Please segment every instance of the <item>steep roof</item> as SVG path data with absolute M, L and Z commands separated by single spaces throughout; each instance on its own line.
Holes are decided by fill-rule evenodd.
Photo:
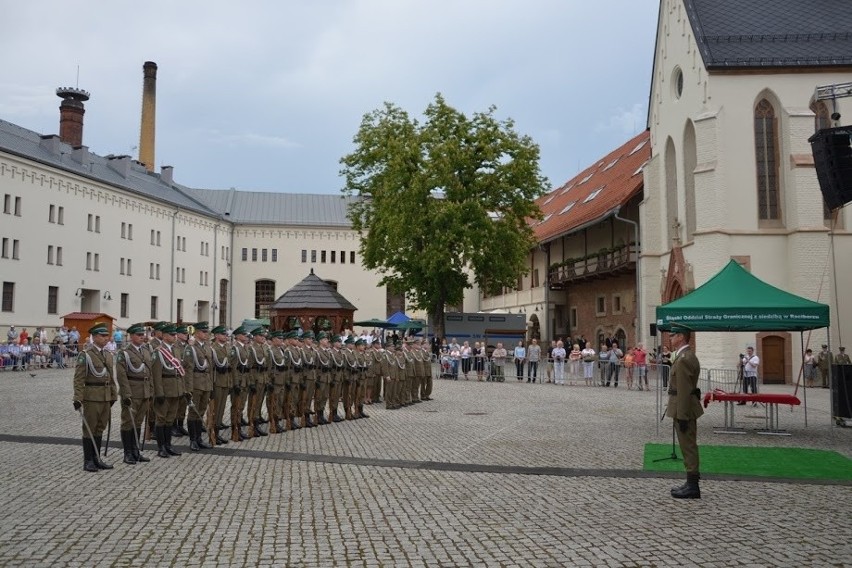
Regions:
M 118 160 L 88 152 L 82 162 L 74 159 L 74 149 L 57 138 L 45 137 L 35 132 L 0 119 L 0 150 L 94 180 L 166 203 L 207 215 L 218 216 L 218 214 L 189 194 L 179 184 L 168 184 L 161 178 L 160 174 L 150 173 L 138 162 L 126 158 L 127 166 L 120 174 L 121 167 L 117 167 Z
M 645 130 L 564 184 L 538 199 L 537 203 L 545 218 L 533 226 L 537 241 L 543 243 L 608 217 L 618 207 L 622 206 L 643 188 L 642 166 L 650 159 L 650 133 Z
M 830 0 L 683 0 L 705 66 L 708 70 L 756 68 L 846 66 L 852 65 L 852 10 L 847 2 Z
M 337 310 L 357 310 L 357 308 L 331 286 L 316 275 L 311 268 L 310 274 L 283 294 L 272 304 L 271 309 L 303 309 L 307 308 Z

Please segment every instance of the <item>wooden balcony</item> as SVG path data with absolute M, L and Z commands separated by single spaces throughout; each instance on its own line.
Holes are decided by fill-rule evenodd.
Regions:
M 551 290 L 563 290 L 567 284 L 606 278 L 635 271 L 638 254 L 638 249 L 635 245 L 626 246 L 615 250 L 575 261 L 566 265 L 560 266 L 550 269 L 548 279 Z

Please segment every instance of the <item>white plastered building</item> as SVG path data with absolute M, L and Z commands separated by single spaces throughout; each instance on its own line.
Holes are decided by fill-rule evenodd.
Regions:
M 815 100 L 815 87 L 850 81 L 852 66 L 852 36 L 832 31 L 852 29 L 850 10 L 836 10 L 836 3 L 764 0 L 661 0 L 648 114 L 652 156 L 645 168 L 645 196 L 640 208 L 642 244 L 641 280 L 643 321 L 654 321 L 656 307 L 701 286 L 733 257 L 758 277 L 779 288 L 830 305 L 832 325 L 830 330 L 833 347 L 852 335 L 852 308 L 842 293 L 852 287 L 852 219 L 847 208 L 830 217 L 824 210 L 808 138 L 818 129 L 835 125 L 829 114 L 839 112 L 847 124 L 852 116 L 852 99 Z M 795 381 L 801 361 L 799 336 L 782 331 L 777 333 L 701 333 L 695 344 L 703 367 L 731 367 L 746 345 L 754 345 L 762 356 L 764 380 Z M 804 338 L 816 352 L 827 339 L 825 329 Z
M 120 328 L 141 320 L 205 321 L 234 327 L 244 320 L 266 316 L 268 305 L 313 270 L 320 278 L 336 283 L 339 291 L 357 307 L 356 317 L 367 319 L 386 315 L 387 292 L 376 273 L 363 269 L 358 254 L 358 236 L 345 217 L 349 199 L 338 195 L 316 195 L 193 189 L 174 182 L 172 167 L 163 167 L 159 173 L 149 172 L 141 163 L 126 156 L 97 156 L 83 146 L 72 147 L 55 135 L 42 135 L 0 119 L 0 195 L 4 207 L 0 214 L 0 280 L 2 287 L 0 330 L 4 333 L 10 326 L 53 329 L 61 324 L 61 316 L 73 312 L 102 312 L 113 316 Z

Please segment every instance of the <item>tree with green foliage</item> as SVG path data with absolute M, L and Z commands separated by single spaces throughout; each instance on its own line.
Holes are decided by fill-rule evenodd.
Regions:
M 462 304 L 464 289 L 472 287 L 471 278 L 484 292 L 497 293 L 504 287 L 514 287 L 519 274 L 525 273 L 528 255 L 535 242 L 530 222 L 542 217 L 534 200 L 546 191 L 548 183 L 539 170 L 539 148 L 530 137 L 517 134 L 511 119 L 501 121 L 494 117 L 495 107 L 469 117 L 450 107 L 439 93 L 426 109 L 422 124 L 391 102 L 365 115 L 354 139 L 356 150 L 341 159 L 345 195 L 360 197 L 350 205 L 349 218 L 361 237 L 360 252 L 363 265 L 382 274 L 381 282 L 393 292 L 405 294 L 410 305 L 426 311 L 442 337 L 445 306 Z

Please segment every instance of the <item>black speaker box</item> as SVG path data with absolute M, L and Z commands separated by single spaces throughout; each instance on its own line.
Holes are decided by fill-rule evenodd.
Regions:
M 852 127 L 847 126 L 820 130 L 809 139 L 812 149 L 818 181 L 827 207 L 831 210 L 841 207 L 852 200 Z
M 847 418 L 852 418 L 852 365 L 832 365 L 832 414 L 834 417 Z
M 650 336 L 655 337 L 657 336 L 657 324 L 655 323 L 651 323 L 650 326 Z

